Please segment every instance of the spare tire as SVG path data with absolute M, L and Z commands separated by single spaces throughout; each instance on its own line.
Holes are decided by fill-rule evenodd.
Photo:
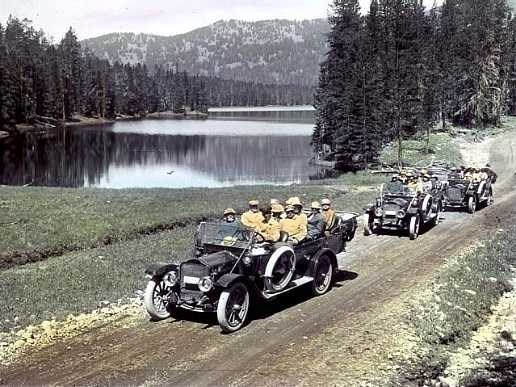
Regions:
M 295 271 L 295 267 L 296 259 L 294 250 L 289 246 L 282 246 L 273 252 L 267 263 L 264 276 L 265 278 L 265 287 L 270 292 L 279 292 L 285 289 L 291 281 Z

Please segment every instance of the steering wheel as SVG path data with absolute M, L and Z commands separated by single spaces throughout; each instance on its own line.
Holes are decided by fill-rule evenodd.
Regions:
M 265 237 L 260 233 L 259 232 L 255 232 L 255 241 L 258 243 L 262 243 L 266 241 Z

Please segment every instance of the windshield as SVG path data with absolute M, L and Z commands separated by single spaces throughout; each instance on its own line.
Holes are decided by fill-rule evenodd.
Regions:
M 201 246 L 206 244 L 241 248 L 243 249 L 248 247 L 254 232 L 241 227 L 240 223 L 234 222 L 236 223 L 200 223 L 197 238 L 197 245 Z
M 383 188 L 384 194 L 392 195 L 396 195 L 409 196 L 413 195 L 413 191 L 401 182 L 399 181 L 393 181 L 385 183 Z

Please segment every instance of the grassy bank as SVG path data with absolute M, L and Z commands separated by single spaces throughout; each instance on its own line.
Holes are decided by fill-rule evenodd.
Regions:
M 430 384 L 442 376 L 452 352 L 468 343 L 473 333 L 486 323 L 491 309 L 498 301 L 501 295 L 511 289 L 509 282 L 514 275 L 510 267 L 516 264 L 514 253 L 516 249 L 516 224 L 463 255 L 451 259 L 434 278 L 432 287 L 412 303 L 405 322 L 413 336 L 418 338 L 419 350 L 413 354 L 413 362 L 403 365 L 403 376 L 396 378 L 394 385 L 402 384 L 417 385 Z
M 409 140 L 402 141 L 402 159 L 407 163 L 411 165 L 418 163 L 422 166 L 428 165 L 435 160 L 444 160 L 453 165 L 460 165 L 462 158 L 459 150 L 454 144 L 454 139 L 449 133 L 440 132 L 431 134 L 427 152 L 426 138 L 422 137 Z M 398 143 L 394 142 L 390 146 L 386 147 L 380 159 L 383 163 L 390 164 L 398 163 Z
M 143 235 L 196 223 L 203 219 L 220 217 L 224 208 L 231 206 L 240 211 L 245 209 L 250 198 L 257 198 L 265 204 L 272 198 L 284 199 L 294 195 L 300 196 L 305 203 L 324 197 L 333 198 L 336 208 L 347 210 L 359 210 L 374 196 L 374 192 L 365 190 L 354 192 L 345 186 L 351 187 L 358 178 L 364 184 L 375 186 L 378 182 L 378 177 L 363 174 L 323 184 L 281 187 L 269 186 L 243 187 L 216 189 L 154 189 L 122 190 L 0 187 L 0 268 L 40 260 L 52 255 L 60 255 L 68 251 L 97 247 L 119 241 L 130 240 Z

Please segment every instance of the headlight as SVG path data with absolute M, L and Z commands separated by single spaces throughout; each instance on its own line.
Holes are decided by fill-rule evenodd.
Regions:
M 176 271 L 172 271 L 165 274 L 165 276 L 163 278 L 164 281 L 167 286 L 173 287 L 177 282 L 178 277 Z
M 399 210 L 397 213 L 397 217 L 400 219 L 404 218 L 406 216 L 406 212 L 403 210 Z
M 378 217 L 382 217 L 383 215 L 383 209 L 381 207 L 377 207 L 375 210 L 375 216 Z
M 242 262 L 247 266 L 251 265 L 252 261 L 252 258 L 249 256 L 245 256 L 242 258 Z
M 204 277 L 202 278 L 201 278 L 198 284 L 199 290 L 203 292 L 209 292 L 213 287 L 213 280 L 209 277 Z

